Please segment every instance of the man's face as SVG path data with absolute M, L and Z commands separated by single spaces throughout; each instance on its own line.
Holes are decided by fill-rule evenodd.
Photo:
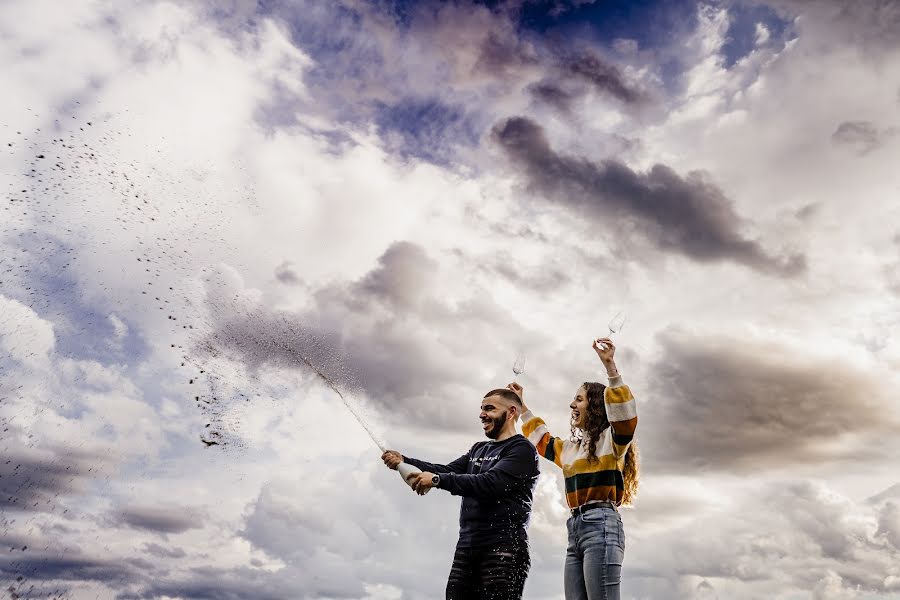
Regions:
M 480 418 L 483 425 L 485 435 L 491 439 L 496 439 L 500 434 L 504 426 L 508 419 L 509 414 L 510 402 L 500 396 L 490 396 L 482 400 Z

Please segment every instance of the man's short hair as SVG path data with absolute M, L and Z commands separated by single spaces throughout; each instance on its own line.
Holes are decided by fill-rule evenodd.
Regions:
M 514 402 L 517 406 L 522 407 L 522 401 L 518 395 L 510 389 L 506 388 L 498 388 L 490 391 L 482 398 L 487 398 L 491 396 L 498 395 L 509 401 Z

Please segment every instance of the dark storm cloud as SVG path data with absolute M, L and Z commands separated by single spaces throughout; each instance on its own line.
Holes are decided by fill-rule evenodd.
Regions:
M 744 222 L 735 212 L 723 192 L 699 173 L 691 173 L 684 179 L 667 166 L 658 164 L 645 173 L 639 173 L 614 159 L 596 163 L 584 158 L 559 154 L 551 148 L 540 125 L 524 117 L 513 117 L 496 125 L 493 130 L 493 138 L 522 172 L 532 189 L 563 205 L 580 210 L 590 217 L 606 223 L 613 219 L 619 219 L 663 250 L 679 253 L 699 262 L 730 260 L 761 271 L 787 276 L 796 274 L 804 269 L 804 258 L 797 255 L 786 260 L 770 257 L 757 242 L 743 237 L 739 231 Z
M 419 301 L 428 293 L 431 281 L 438 267 L 437 263 L 428 257 L 423 248 L 408 242 L 397 242 L 389 247 L 379 259 L 376 268 L 365 276 L 354 286 L 354 295 L 364 299 L 375 298 L 396 308 L 407 307 Z
M 415 344 L 412 335 L 398 336 L 394 324 L 415 310 L 427 293 L 435 265 L 418 246 L 401 242 L 388 247 L 373 270 L 353 283 L 331 285 L 315 293 L 316 308 L 305 314 L 271 311 L 262 306 L 219 304 L 219 293 L 209 295 L 208 299 L 217 318 L 214 331 L 203 344 L 222 350 L 254 369 L 264 366 L 311 369 L 333 383 L 352 388 L 365 381 L 365 389 L 376 396 L 406 394 L 421 378 L 435 373 L 437 368 L 429 368 L 427 354 L 413 348 Z M 362 330 L 349 330 L 348 316 L 357 315 L 368 322 Z M 364 338 L 368 335 L 377 336 L 377 343 L 373 346 Z M 384 369 L 393 360 L 399 361 L 390 368 Z M 372 347 L 378 348 L 378 352 L 369 352 Z M 351 345 L 359 348 L 355 352 L 350 349 Z M 381 313 L 383 319 L 372 319 Z
M 153 543 L 146 543 L 144 546 L 144 551 L 155 556 L 162 558 L 168 558 L 177 559 L 186 557 L 186 553 L 181 547 L 168 547 Z
M 534 48 L 530 45 L 520 40 L 510 32 L 488 31 L 483 39 L 475 66 L 475 70 L 502 78 L 513 76 L 522 68 L 539 64 L 539 59 Z
M 631 104 L 641 101 L 642 94 L 628 83 L 619 69 L 614 65 L 607 62 L 592 52 L 586 52 L 580 54 L 564 57 L 561 66 L 564 73 L 583 80 L 590 84 L 595 90 L 609 95 L 626 104 Z
M 302 597 L 358 598 L 362 590 L 358 582 L 349 581 L 341 585 L 336 580 L 322 583 L 317 575 L 310 575 L 306 570 L 288 569 L 273 573 L 267 570 L 240 567 L 227 569 L 205 566 L 188 569 L 176 577 L 166 575 L 171 572 L 164 567 L 161 572 L 153 562 L 139 558 L 113 559 L 98 559 L 72 552 L 61 558 L 58 552 L 29 553 L 0 553 L 0 574 L 12 576 L 10 582 L 21 576 L 19 598 L 29 598 L 28 589 L 33 585 L 56 589 L 63 595 L 69 592 L 70 582 L 101 582 L 116 592 L 115 597 L 120 600 L 174 597 L 195 600 L 242 600 L 248 598 L 263 600 L 279 600 L 296 596 L 298 590 L 303 590 L 310 595 Z
M 570 113 L 572 109 L 572 105 L 578 94 L 563 89 L 560 85 L 553 82 L 544 81 L 529 86 L 528 90 L 534 98 L 540 101 L 552 106 L 561 112 Z
M 9 510 L 16 509 L 37 512 L 56 511 L 60 496 L 80 492 L 89 480 L 100 475 L 109 460 L 105 457 L 70 448 L 62 448 L 40 451 L 26 448 L 7 451 L 0 462 L 0 509 Z
M 201 519 L 197 515 L 183 509 L 169 506 L 131 506 L 118 511 L 114 516 L 114 521 L 122 525 L 164 534 L 173 534 L 182 533 L 188 530 L 202 527 Z
M 485 28 L 473 74 L 489 74 L 497 81 L 516 81 L 543 73 L 545 78 L 540 82 L 530 85 L 529 90 L 533 96 L 563 109 L 571 98 L 582 95 L 590 89 L 629 105 L 643 102 L 646 98 L 644 93 L 631 83 L 617 66 L 591 49 L 572 48 L 570 43 L 557 37 L 549 39 L 525 35 L 510 26 L 512 14 L 495 13 L 493 19 L 481 21 Z
M 584 51 L 577 53 L 563 52 L 547 63 L 544 70 L 546 74 L 543 79 L 527 87 L 527 91 L 537 100 L 549 105 L 564 113 L 571 113 L 575 101 L 592 91 L 602 94 L 627 106 L 636 106 L 645 104 L 648 99 L 647 95 L 629 82 L 618 67 L 591 51 Z M 561 52 L 555 48 L 553 52 Z
M 436 400 L 480 399 L 480 391 L 499 385 L 484 371 L 480 357 L 509 353 L 505 345 L 523 336 L 522 326 L 492 300 L 489 289 L 472 289 L 465 299 L 450 306 L 439 293 L 438 264 L 418 245 L 399 241 L 387 249 L 370 272 L 352 282 L 338 282 L 314 292 L 312 308 L 299 313 L 271 310 L 259 304 L 235 305 L 220 302 L 234 295 L 232 291 L 208 291 L 207 300 L 214 318 L 210 334 L 197 345 L 197 353 L 211 352 L 239 362 L 252 370 L 267 366 L 306 370 L 314 369 L 343 389 L 360 389 L 387 414 L 418 422 L 429 422 L 438 412 L 451 428 L 471 421 L 469 413 L 446 412 L 448 405 Z M 464 381 L 448 375 L 448 369 L 473 374 Z M 544 339 L 541 335 L 529 331 L 531 338 Z
M 105 560 L 81 556 L 73 552 L 60 556 L 59 552 L 35 554 L 27 553 L 0 553 L 0 573 L 14 574 L 32 581 L 100 581 L 117 588 L 136 578 L 135 571 L 118 560 Z
M 689 471 L 700 469 L 739 471 L 760 471 L 825 460 L 870 460 L 879 439 L 886 437 L 895 425 L 882 408 L 885 394 L 874 379 L 844 364 L 838 371 L 811 357 L 798 355 L 778 343 L 729 337 L 699 337 L 672 329 L 660 336 L 662 358 L 651 367 L 653 408 L 641 414 L 646 465 L 656 468 Z

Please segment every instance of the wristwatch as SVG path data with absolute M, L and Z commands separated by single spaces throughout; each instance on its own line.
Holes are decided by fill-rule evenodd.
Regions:
M 438 487 L 440 482 L 440 477 L 437 473 L 432 476 L 432 483 L 433 487 Z

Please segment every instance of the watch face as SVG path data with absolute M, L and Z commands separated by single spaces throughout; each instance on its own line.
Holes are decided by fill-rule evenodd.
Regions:
M 436 486 L 439 483 L 440 479 L 438 475 L 433 475 L 432 480 L 432 484 Z

